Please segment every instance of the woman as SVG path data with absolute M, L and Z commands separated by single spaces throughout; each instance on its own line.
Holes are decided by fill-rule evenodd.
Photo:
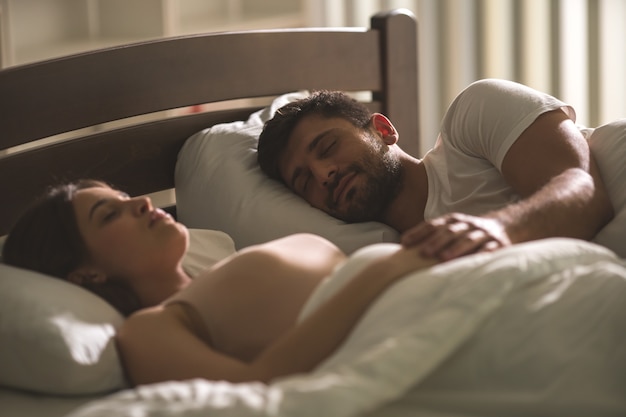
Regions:
M 345 259 L 345 255 L 328 241 L 313 235 L 299 234 L 242 250 L 218 263 L 192 281 L 182 268 L 182 258 L 187 248 L 188 234 L 186 228 L 160 209 L 153 207 L 150 198 L 129 196 L 98 181 L 80 181 L 55 188 L 23 215 L 7 238 L 2 256 L 6 263 L 52 275 L 91 289 L 129 316 L 118 332 L 117 344 L 129 379 L 134 385 L 176 379 L 202 378 L 235 382 L 252 381 L 268 382 L 277 377 L 311 370 L 339 346 L 371 303 L 388 287 L 407 273 L 433 263 L 420 257 L 416 249 L 402 249 L 375 261 L 321 307 L 296 326 L 296 319 L 304 303 L 319 283 Z

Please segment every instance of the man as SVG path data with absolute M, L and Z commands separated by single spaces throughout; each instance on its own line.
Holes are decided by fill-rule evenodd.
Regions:
M 613 209 L 586 140 L 575 124 L 575 110 L 555 98 L 514 82 L 499 80 L 483 80 L 474 83 L 457 96 L 444 117 L 440 134 L 434 148 L 421 159 L 410 156 L 398 146 L 399 134 L 390 120 L 380 113 L 369 114 L 368 109 L 338 92 L 321 92 L 285 106 L 266 124 L 259 140 L 258 156 L 261 169 L 271 177 L 281 181 L 313 206 L 348 222 L 381 221 L 402 232 L 402 244 L 421 245 L 423 255 L 445 260 L 480 251 L 489 251 L 519 242 L 555 236 L 590 239 L 613 217 Z

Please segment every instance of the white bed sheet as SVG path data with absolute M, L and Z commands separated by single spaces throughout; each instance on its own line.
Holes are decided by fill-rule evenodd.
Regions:
M 512 247 L 490 254 L 480 254 L 410 274 L 384 294 L 371 308 L 345 344 L 313 373 L 285 378 L 266 385 L 257 383 L 239 384 L 201 380 L 161 383 L 128 390 L 89 404 L 71 417 L 126 416 L 198 417 L 203 416 L 361 416 L 378 417 L 525 416 L 529 415 L 603 417 L 626 416 L 626 264 L 606 249 L 585 242 L 562 239 L 552 239 Z M 305 315 L 368 262 L 369 258 L 389 250 L 389 245 L 381 244 L 356 254 L 323 285 L 317 290 L 305 308 Z M 544 326 L 545 322 L 552 323 L 548 331 Z

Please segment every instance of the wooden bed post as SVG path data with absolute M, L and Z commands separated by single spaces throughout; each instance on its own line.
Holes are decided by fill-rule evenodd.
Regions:
M 405 8 L 377 14 L 371 18 L 371 28 L 380 31 L 381 40 L 382 63 L 383 91 L 384 97 L 378 97 L 385 105 L 383 111 L 391 120 L 400 133 L 400 145 L 405 151 L 414 156 L 421 158 L 418 104 L 417 31 L 417 22 L 413 13 Z

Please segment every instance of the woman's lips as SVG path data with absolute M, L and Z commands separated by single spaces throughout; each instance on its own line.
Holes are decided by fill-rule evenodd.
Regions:
M 150 214 L 150 222 L 149 226 L 151 227 L 157 222 L 166 218 L 170 218 L 170 215 L 161 209 L 158 208 L 153 210 Z

